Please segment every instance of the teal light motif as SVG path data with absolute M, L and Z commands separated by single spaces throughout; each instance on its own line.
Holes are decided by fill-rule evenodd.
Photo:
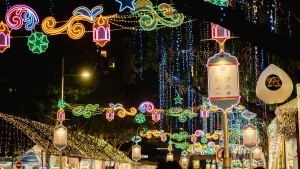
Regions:
M 227 7 L 228 5 L 228 0 L 210 0 L 210 4 L 211 3 L 215 5 Z
M 198 114 L 191 111 L 192 110 L 187 109 L 177 108 L 172 107 L 172 108 L 169 109 L 169 114 L 172 116 L 177 116 L 179 121 L 181 122 L 185 122 L 187 119 L 187 117 L 191 119 L 192 118 L 196 117 Z
M 63 100 L 59 100 L 58 103 L 58 108 L 63 109 L 65 108 L 66 104 L 67 103 Z
M 40 32 L 35 32 L 33 33 L 29 36 L 27 44 L 29 48 L 33 53 L 40 54 L 44 52 L 45 52 L 48 47 L 48 44 L 49 42 L 46 35 L 44 33 Z
M 144 123 L 145 121 L 145 115 L 143 114 L 137 114 L 135 117 L 136 122 L 140 124 Z

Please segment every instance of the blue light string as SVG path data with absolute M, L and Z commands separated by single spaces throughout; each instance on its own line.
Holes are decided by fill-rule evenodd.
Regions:
M 142 33 L 142 29 L 140 29 L 139 34 L 140 40 L 139 38 L 140 42 L 140 72 L 139 75 L 142 82 L 143 80 L 143 76 L 142 78 L 143 70 L 143 42 Z
M 53 11 L 54 5 L 53 0 L 50 0 L 50 12 L 53 17 L 54 15 Z
M 210 134 L 214 133 L 213 132 L 213 125 L 214 113 L 210 112 L 209 113 L 209 122 L 210 120 L 209 124 L 210 130 Z
M 6 0 L 6 7 L 7 11 L 8 11 L 10 7 L 10 4 L 9 0 Z
M 271 28 L 271 32 L 274 32 L 275 31 L 274 22 L 273 10 L 271 8 L 270 11 L 270 22 Z M 274 4 L 272 4 L 272 7 L 274 7 Z
M 165 109 L 166 107 L 166 99 L 165 95 L 166 91 L 165 81 L 166 73 L 167 57 L 165 49 L 163 45 L 161 45 L 161 56 L 162 54 L 161 60 L 161 64 L 159 69 L 160 73 L 159 81 L 160 83 L 159 87 L 160 99 L 160 109 Z M 161 113 L 160 128 L 161 131 L 163 127 L 162 125 L 164 117 L 164 115 L 165 114 Z M 165 39 L 161 38 L 161 44 L 164 44 L 164 40 Z
M 207 134 L 207 118 L 203 118 L 203 130 L 204 134 Z

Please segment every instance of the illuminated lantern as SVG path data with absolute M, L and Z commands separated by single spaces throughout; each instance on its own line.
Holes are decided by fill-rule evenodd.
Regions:
M 254 148 L 253 151 L 253 159 L 257 161 L 261 160 L 262 156 L 262 148 L 258 146 Z
M 10 31 L 7 25 L 1 21 L 0 24 L 0 53 L 3 53 L 6 49 L 10 47 Z
M 257 145 L 256 132 L 256 127 L 250 124 L 249 124 L 243 128 L 243 145 L 248 148 L 252 148 L 256 146 Z
M 209 116 L 209 112 L 205 110 L 204 111 L 200 111 L 200 116 L 203 118 L 208 118 Z
M 230 38 L 230 31 L 224 28 L 219 25 L 212 23 L 211 22 L 211 27 L 212 39 L 218 40 L 219 41 L 223 41 L 229 38 Z
M 167 138 L 166 134 L 163 134 L 161 137 L 161 141 L 164 142 L 168 139 Z
M 107 19 L 101 15 L 94 21 L 93 30 L 93 41 L 97 43 L 96 44 L 102 47 L 109 41 L 110 41 L 110 26 Z
M 112 108 L 109 108 L 106 112 L 106 119 L 110 121 L 114 119 L 114 112 Z
M 64 109 L 59 109 L 57 113 L 57 119 L 58 121 L 62 121 L 65 120 L 65 114 Z
M 256 89 L 256 93 L 257 97 L 263 101 L 268 104 L 276 104 L 284 102 L 291 94 L 293 90 L 293 83 L 289 76 L 280 68 L 272 64 L 271 64 L 262 72 L 257 82 Z
M 60 150 L 64 149 L 67 145 L 67 128 L 61 124 L 57 126 L 56 126 L 54 130 L 54 140 L 53 142 L 55 147 Z
M 191 137 L 191 142 L 193 142 L 193 143 L 197 141 L 197 136 L 193 134 Z
M 161 118 L 161 117 L 158 110 L 156 109 L 155 109 L 152 114 L 152 120 L 156 122 L 158 122 Z
M 135 144 L 132 148 L 132 159 L 136 161 L 139 161 L 137 160 L 141 159 L 141 147 L 140 146 L 136 144 L 136 146 Z
M 182 167 L 184 168 L 188 166 L 188 158 L 187 157 L 183 157 L 182 160 Z
M 193 168 L 195 169 L 199 169 L 200 167 L 200 161 L 198 160 L 193 160 Z
M 169 161 L 173 161 L 174 160 L 174 156 L 170 151 L 167 155 L 167 163 Z

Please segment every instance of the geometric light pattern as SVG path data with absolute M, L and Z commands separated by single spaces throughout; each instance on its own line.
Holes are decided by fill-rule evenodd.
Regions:
M 119 3 L 120 3 L 119 13 L 120 11 L 121 13 L 124 9 L 128 8 L 132 10 L 135 10 L 134 3 L 135 0 L 115 0 Z
M 3 53 L 6 49 L 10 47 L 10 32 L 11 32 L 6 24 L 1 21 L 0 24 L 0 53 Z
M 34 53 L 39 54 L 45 52 L 48 47 L 48 44 L 49 42 L 46 35 L 44 33 L 40 32 L 35 32 L 33 33 L 32 33 L 28 39 L 28 40 L 27 44 L 30 50 Z

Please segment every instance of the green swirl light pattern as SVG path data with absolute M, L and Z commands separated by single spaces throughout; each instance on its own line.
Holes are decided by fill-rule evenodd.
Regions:
M 196 117 L 198 114 L 191 111 L 192 110 L 184 109 L 184 110 L 181 108 L 175 108 L 173 107 L 169 109 L 169 114 L 172 116 L 177 116 L 179 121 L 181 122 L 185 122 L 187 119 L 187 117 L 191 119 L 192 118 Z
M 186 132 L 180 132 L 178 133 L 170 134 L 170 138 L 172 139 L 176 139 L 177 141 L 181 141 L 189 138 L 189 134 Z
M 78 106 L 73 108 L 72 111 L 73 115 L 75 116 L 79 116 L 83 115 L 86 118 L 90 118 L 92 115 L 96 110 L 99 106 L 99 104 L 91 105 L 93 104 L 89 104 L 85 106 Z
M 150 5 L 145 5 L 138 8 L 137 8 L 131 12 L 136 13 L 142 13 L 145 15 L 142 15 L 139 21 L 140 25 L 144 30 L 149 31 L 154 30 L 159 24 L 159 23 L 165 26 L 170 27 L 176 27 L 182 24 L 184 20 L 184 15 L 181 13 L 179 13 L 168 4 L 164 3 L 163 3 L 158 6 L 158 12 L 156 12 L 154 8 Z M 159 14 L 161 14 L 164 16 L 159 16 Z

